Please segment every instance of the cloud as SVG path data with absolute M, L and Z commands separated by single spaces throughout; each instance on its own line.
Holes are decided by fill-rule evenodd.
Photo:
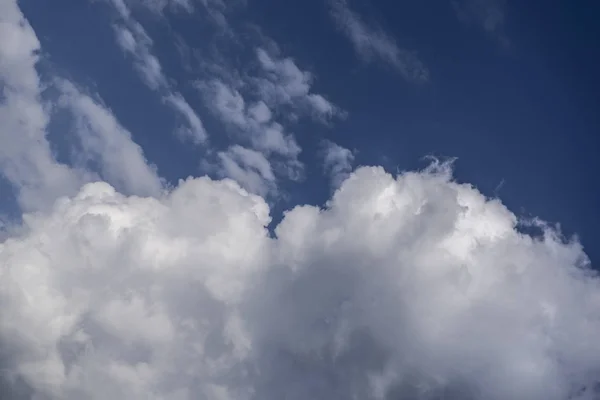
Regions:
M 168 87 L 168 84 L 162 70 L 160 63 L 156 57 L 150 53 L 149 47 L 152 45 L 152 41 L 147 35 L 139 23 L 132 21 L 131 24 L 133 29 L 131 30 L 123 26 L 114 26 L 117 42 L 122 50 L 130 54 L 134 57 L 134 63 L 144 81 L 151 89 L 156 90 L 162 89 Z
M 504 31 L 504 25 L 506 4 L 506 0 L 453 0 L 452 4 L 455 10 L 456 14 L 460 21 L 466 24 L 474 24 L 478 25 L 488 34 L 496 39 L 504 46 L 508 46 L 510 42 Z
M 260 149 L 254 140 L 270 128 L 283 132 L 279 106 L 230 83 L 206 81 L 215 98 L 215 108 L 231 126 L 248 135 L 251 148 L 233 144 L 216 153 L 223 173 L 240 181 L 246 188 L 230 179 L 188 178 L 167 191 L 128 133 L 99 99 L 62 80 L 52 82 L 61 95 L 57 104 L 68 109 L 73 118 L 84 164 L 91 159 L 98 170 L 60 164 L 53 157 L 46 135 L 49 114 L 41 96 L 40 78 L 35 69 L 40 44 L 15 2 L 0 1 L 0 169 L 20 193 L 23 209 L 32 211 L 0 241 L 0 391 L 13 397 L 55 400 L 96 399 L 239 399 L 243 400 L 310 399 L 463 399 L 584 400 L 598 397 L 600 306 L 600 282 L 580 244 L 541 222 L 533 222 L 541 234 L 533 236 L 519 232 L 519 219 L 495 199 L 488 199 L 470 185 L 454 182 L 450 165 L 434 163 L 428 169 L 392 176 L 379 167 L 364 167 L 350 173 L 351 153 L 329 142 L 323 157 L 331 172 L 349 175 L 325 206 L 301 205 L 285 212 L 282 221 L 272 225 L 270 210 L 263 197 L 248 192 L 267 193 L 277 179 L 274 162 L 288 159 L 273 150 Z M 282 85 L 287 93 L 305 93 L 302 80 L 281 80 L 287 59 L 269 55 L 263 78 Z M 164 91 L 166 101 L 177 103 L 176 91 Z M 108 182 L 81 183 L 100 177 Z
M 184 123 L 178 128 L 177 133 L 183 140 L 188 140 L 197 145 L 204 143 L 207 139 L 207 134 L 203 124 L 200 118 L 189 104 L 180 93 L 175 92 L 167 95 L 162 99 L 170 106 L 177 111 Z
M 48 113 L 42 102 L 40 81 L 36 68 L 40 46 L 37 36 L 14 1 L 3 1 L 0 5 L 0 169 L 8 181 L 17 189 L 19 203 L 24 209 L 33 210 L 45 207 L 59 196 L 68 193 L 74 194 L 85 179 L 81 174 L 67 166 L 56 161 L 46 137 L 46 128 L 49 118 Z
M 74 131 L 78 137 L 81 147 L 75 156 L 82 169 L 88 169 L 88 164 L 93 163 L 99 166 L 100 177 L 111 183 L 123 193 L 147 196 L 157 196 L 162 192 L 163 183 L 158 176 L 154 166 L 149 165 L 143 154 L 141 147 L 132 141 L 131 134 L 120 125 L 110 110 L 99 104 L 76 88 L 72 83 L 63 80 L 58 82 L 58 86 L 62 94 L 59 100 L 59 104 L 70 111 L 74 120 Z
M 312 92 L 313 75 L 309 72 L 301 70 L 293 59 L 280 57 L 277 45 L 264 36 L 259 35 L 266 46 L 255 49 L 259 70 L 248 68 L 240 71 L 233 67 L 223 67 L 226 62 L 212 68 L 212 78 L 198 80 L 195 85 L 202 95 L 206 107 L 223 123 L 234 139 L 251 148 L 262 153 L 265 159 L 276 166 L 274 170 L 277 175 L 294 180 L 300 180 L 303 176 L 303 164 L 297 159 L 301 149 L 293 135 L 287 132 L 284 125 L 306 115 L 320 123 L 328 123 L 334 117 L 344 117 L 346 113 L 323 96 Z M 257 177 L 255 171 L 248 171 L 250 176 Z M 236 168 L 242 167 L 236 163 Z
M 225 151 L 218 154 L 220 165 L 220 176 L 233 179 L 250 192 L 264 196 L 275 190 L 275 177 L 270 163 L 265 156 L 261 153 L 238 145 L 234 145 Z
M 369 61 L 376 59 L 389 65 L 401 74 L 406 80 L 417 82 L 429 80 L 429 72 L 425 65 L 420 61 L 414 52 L 399 48 L 395 40 L 386 33 L 379 26 L 370 26 L 364 22 L 358 14 L 350 9 L 346 0 L 330 0 L 331 15 L 337 26 L 349 39 L 358 55 L 365 61 Z
M 195 78 L 187 80 L 200 91 L 205 106 L 224 126 L 227 136 L 222 148 L 207 148 L 208 159 L 202 160 L 201 165 L 211 171 L 220 171 L 220 175 L 242 178 L 242 185 L 265 192 L 256 185 L 248 185 L 248 177 L 258 180 L 264 179 L 248 163 L 232 162 L 230 151 L 235 146 L 256 152 L 260 152 L 278 178 L 300 180 L 303 176 L 303 164 L 297 159 L 301 150 L 289 126 L 302 118 L 308 118 L 315 122 L 329 125 L 334 117 L 343 118 L 347 114 L 323 95 L 315 92 L 313 88 L 314 78 L 311 72 L 301 69 L 292 57 L 283 57 L 276 43 L 253 24 L 231 26 L 225 16 L 239 6 L 245 6 L 244 1 L 222 2 L 218 0 L 195 3 L 208 13 L 202 17 L 205 22 L 217 22 L 217 32 L 209 33 L 215 26 L 209 27 L 206 40 L 207 48 L 191 48 L 179 34 L 175 33 L 177 51 L 182 54 L 185 72 Z M 203 143 L 207 136 L 201 120 L 183 96 L 172 89 L 168 79 L 152 49 L 152 41 L 144 29 L 131 15 L 129 7 L 142 6 L 135 2 L 120 5 L 118 1 L 113 5 L 122 19 L 115 25 L 117 43 L 132 59 L 135 67 L 143 81 L 152 89 L 162 94 L 164 102 L 174 108 L 182 118 L 183 124 L 177 131 L 182 138 L 191 138 L 195 144 Z M 240 63 L 238 57 L 231 57 L 232 48 L 243 52 L 250 50 L 255 57 L 253 61 Z M 159 5 L 145 5 L 164 17 L 163 9 L 173 2 L 162 1 Z M 272 193 L 270 181 L 268 193 Z M 224 162 L 230 167 L 223 169 Z
M 323 141 L 322 146 L 323 166 L 325 173 L 329 175 L 333 188 L 338 188 L 342 182 L 346 180 L 352 171 L 352 164 L 354 161 L 354 153 L 350 150 L 330 141 Z
M 547 226 L 541 237 L 533 238 L 516 231 L 517 218 L 496 200 L 488 200 L 469 185 L 453 183 L 447 166 L 392 177 L 380 168 L 360 168 L 347 179 L 324 209 L 304 205 L 287 212 L 272 238 L 265 227 L 270 221 L 268 207 L 260 197 L 250 195 L 235 183 L 199 178 L 186 180 L 164 198 L 125 197 L 103 182 L 86 185 L 77 196 L 59 201 L 49 213 L 26 216 L 23 233 L 0 244 L 2 267 L 0 338 L 3 349 L 12 349 L 3 369 L 21 378 L 39 397 L 52 399 L 159 398 L 183 400 L 201 397 L 230 399 L 443 398 L 555 400 L 592 398 L 600 362 L 596 338 L 600 323 L 599 279 L 585 268 L 585 256 L 578 242 L 566 242 Z
M 264 194 L 275 191 L 274 180 L 271 164 L 272 160 L 276 165 L 275 174 L 295 180 L 300 178 L 303 166 L 298 160 L 298 156 L 301 150 L 294 137 L 290 134 L 285 133 L 283 127 L 280 123 L 273 121 L 273 114 L 265 102 L 261 100 L 248 104 L 238 90 L 217 79 L 197 82 L 196 86 L 203 96 L 206 105 L 225 125 L 236 141 L 249 145 L 253 149 L 247 149 L 238 145 L 218 154 L 222 176 L 227 176 L 237 180 L 246 188 L 255 193 Z M 269 173 L 262 173 L 256 170 L 258 158 L 262 167 L 258 169 L 263 172 L 268 169 Z M 242 148 L 244 152 L 244 160 L 240 160 Z M 250 154 L 254 161 L 249 163 Z
M 205 103 L 225 125 L 243 134 L 242 138 L 251 143 L 253 147 L 268 155 L 274 153 L 295 159 L 301 150 L 292 135 L 285 134 L 282 125 L 272 120 L 273 114 L 268 106 L 262 100 L 248 105 L 241 93 L 234 88 L 217 79 L 206 82 L 198 82 L 196 86 L 204 96 Z
M 221 119 L 224 123 L 233 125 L 245 130 L 250 123 L 245 114 L 245 102 L 243 96 L 235 89 L 229 86 L 224 82 L 217 79 L 212 79 L 211 81 L 205 82 L 198 82 L 196 86 L 202 93 L 205 98 L 205 102 Z
M 313 76 L 307 71 L 302 71 L 291 58 L 278 58 L 271 54 L 266 50 L 259 47 L 256 51 L 257 58 L 261 67 L 266 73 L 266 77 L 257 79 L 257 86 L 263 100 L 268 104 L 274 107 L 282 105 L 293 104 L 300 107 L 307 107 L 312 114 L 319 118 L 327 119 L 341 112 L 331 103 L 321 95 L 310 93 Z
M 0 104 L 0 170 L 15 189 L 21 210 L 32 211 L 48 209 L 60 196 L 74 195 L 84 183 L 101 178 L 109 182 L 126 194 L 159 195 L 163 184 L 154 168 L 147 163 L 139 146 L 132 141 L 131 136 L 116 120 L 112 113 L 76 88 L 73 83 L 59 78 L 43 83 L 44 87 L 52 89 L 46 99 L 42 99 L 41 81 L 36 69 L 40 47 L 34 31 L 24 18 L 15 2 L 3 2 L 1 10 L 3 17 L 0 26 L 0 78 L 3 88 Z M 57 161 L 47 137 L 51 111 L 60 107 L 69 110 L 81 150 L 72 166 Z M 53 91 L 58 92 L 60 98 L 56 99 Z M 93 169 L 90 163 L 96 164 Z
M 131 17 L 129 8 L 120 0 L 113 0 L 112 3 L 124 22 L 115 23 L 114 27 L 117 44 L 124 52 L 132 57 L 134 65 L 144 83 L 151 89 L 159 93 L 162 97 L 164 102 L 168 105 L 179 115 L 182 125 L 176 131 L 180 138 L 190 141 L 195 144 L 204 143 L 207 139 L 207 133 L 200 118 L 184 97 L 177 91 L 172 88 L 162 68 L 160 61 L 152 52 L 153 42 L 141 24 Z M 157 7 L 162 11 L 168 2 L 150 2 L 144 5 L 153 9 Z M 170 0 L 181 6 L 190 3 Z

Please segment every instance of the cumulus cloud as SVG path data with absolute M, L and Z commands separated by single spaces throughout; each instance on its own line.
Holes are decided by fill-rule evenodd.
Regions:
M 100 101 L 62 80 L 55 84 L 61 95 L 58 104 L 71 112 L 82 149 L 80 156 L 97 164 L 98 173 L 56 163 L 45 135 L 49 115 L 40 99 L 40 80 L 35 68 L 39 43 L 14 1 L 0 1 L 0 170 L 25 197 L 22 226 L 4 227 L 0 247 L 0 392 L 11 399 L 75 400 L 84 399 L 234 399 L 238 400 L 321 399 L 386 399 L 585 400 L 598 398 L 600 307 L 600 282 L 580 244 L 538 221 L 539 236 L 520 233 L 518 218 L 496 199 L 488 199 L 470 185 L 453 182 L 450 164 L 433 163 L 428 169 L 393 176 L 378 167 L 362 167 L 351 173 L 352 153 L 330 142 L 323 157 L 330 173 L 347 177 L 324 207 L 305 205 L 288 210 L 280 222 L 271 227 L 271 212 L 263 197 L 276 179 L 267 151 L 234 145 L 218 153 L 224 175 L 235 177 L 244 187 L 230 179 L 188 178 L 165 192 L 157 175 L 125 129 Z M 227 101 L 215 103 L 234 126 L 272 127 L 278 111 L 264 99 L 247 100 L 229 85 L 221 93 Z M 81 183 L 98 177 L 108 182 Z M 264 68 L 278 77 L 277 67 Z
M 322 144 L 322 148 L 323 166 L 325 173 L 329 175 L 333 187 L 335 188 L 339 187 L 342 182 L 347 179 L 352 170 L 352 164 L 354 161 L 354 153 L 350 150 L 330 141 L 324 141 Z
M 381 28 L 375 25 L 365 23 L 361 17 L 349 7 L 347 0 L 330 0 L 331 15 L 339 29 L 348 37 L 357 53 L 363 60 L 368 61 L 376 59 L 389 65 L 399 72 L 405 79 L 416 82 L 421 81 L 427 81 L 429 78 L 429 73 L 426 67 L 419 59 L 414 52 L 401 48 L 397 45 L 396 41 Z
M 565 241 L 550 227 L 534 238 L 516 231 L 517 218 L 498 201 L 487 199 L 471 186 L 452 182 L 447 165 L 393 177 L 379 168 L 360 168 L 346 180 L 325 208 L 299 206 L 288 212 L 271 237 L 266 227 L 270 222 L 268 205 L 258 196 L 250 195 L 233 182 L 197 178 L 184 181 L 168 195 L 158 198 L 124 197 L 105 183 L 88 184 L 74 197 L 61 199 L 48 214 L 27 215 L 22 233 L 1 243 L 0 338 L 3 349 L 11 349 L 10 357 L 3 358 L 4 368 L 42 398 L 217 399 L 447 398 L 476 399 L 594 399 L 600 356 L 596 338 L 600 323 L 600 287 L 578 242 Z

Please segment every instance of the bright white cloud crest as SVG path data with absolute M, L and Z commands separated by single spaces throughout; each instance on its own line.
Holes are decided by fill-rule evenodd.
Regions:
M 306 205 L 291 210 L 276 229 L 276 238 L 270 238 L 265 226 L 269 223 L 268 208 L 262 198 L 247 193 L 232 181 L 212 181 L 204 177 L 183 182 L 164 198 L 124 197 L 105 183 L 87 184 L 75 198 L 60 200 L 48 215 L 27 215 L 24 232 L 0 245 L 2 318 L 0 328 L 2 347 L 13 349 L 7 370 L 22 376 L 42 398 L 266 399 L 395 398 L 412 393 L 411 398 L 541 399 L 592 398 L 583 388 L 591 388 L 600 366 L 600 350 L 595 341 L 600 324 L 600 293 L 597 279 L 581 266 L 586 257 L 577 243 L 565 243 L 549 228 L 540 240 L 516 232 L 516 217 L 497 201 L 488 201 L 472 187 L 452 182 L 445 167 L 393 177 L 379 168 L 360 168 L 340 187 L 325 210 Z
M 270 234 L 270 208 L 261 196 L 274 190 L 280 175 L 267 158 L 273 152 L 293 156 L 281 168 L 293 166 L 299 150 L 292 138 L 283 145 L 283 126 L 274 121 L 282 103 L 297 101 L 329 116 L 335 106 L 310 90 L 310 75 L 296 67 L 291 60 L 263 54 L 264 97 L 247 101 L 230 87 L 214 84 L 217 112 L 252 137 L 252 149 L 234 144 L 217 153 L 224 174 L 239 181 L 190 178 L 169 190 L 133 139 L 108 108 L 67 81 L 56 79 L 57 103 L 71 114 L 82 154 L 70 165 L 57 163 L 47 138 L 48 110 L 41 98 L 41 83 L 35 67 L 40 42 L 13 0 L 0 0 L 0 45 L 0 171 L 16 190 L 24 221 L 0 245 L 0 398 L 37 400 L 122 399 L 216 400 L 385 399 L 585 400 L 598 398 L 600 309 L 600 285 L 578 241 L 564 241 L 556 231 L 542 225 L 543 236 L 535 238 L 517 231 L 517 218 L 497 200 L 487 199 L 470 185 L 454 183 L 447 163 L 394 177 L 376 166 L 352 171 L 353 153 L 328 141 L 323 165 L 339 188 L 325 207 L 300 206 L 288 211 Z M 178 92 L 162 82 L 159 95 L 186 118 L 191 132 L 203 130 L 200 118 Z M 140 34 L 121 37 L 141 69 L 152 54 Z M 124 2 L 113 1 L 129 28 L 135 25 Z M 158 1 L 154 7 L 159 12 L 170 2 Z M 98 171 L 88 171 L 86 164 L 95 161 Z M 155 69 L 158 83 L 163 81 L 161 69 Z

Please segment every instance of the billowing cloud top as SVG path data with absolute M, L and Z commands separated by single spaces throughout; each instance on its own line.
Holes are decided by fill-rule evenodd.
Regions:
M 517 232 L 516 217 L 496 200 L 488 200 L 469 185 L 453 183 L 446 168 L 403 174 L 395 178 L 378 168 L 361 168 L 345 181 L 325 209 L 304 205 L 288 212 L 271 237 L 265 227 L 269 222 L 269 208 L 261 198 L 247 193 L 234 182 L 200 178 L 184 181 L 168 195 L 158 198 L 125 197 L 104 182 L 86 185 L 74 198 L 62 198 L 48 214 L 27 215 L 22 233 L 0 245 L 2 320 L 0 335 L 3 348 L 12 350 L 2 366 L 43 398 L 62 399 L 162 399 L 399 398 L 548 399 L 591 398 L 600 362 L 596 335 L 600 327 L 600 290 L 598 279 L 585 267 L 586 257 L 577 243 L 565 242 L 548 227 L 538 239 Z
M 203 157 L 201 164 L 214 175 L 168 182 L 146 157 L 142 148 L 99 95 L 51 70 L 45 78 L 38 72 L 40 41 L 15 0 L 0 0 L 0 173 L 14 190 L 18 215 L 3 229 L 0 243 L 0 395 L 1 399 L 69 400 L 90 399 L 173 400 L 386 399 L 585 400 L 598 398 L 600 363 L 600 282 L 578 240 L 565 240 L 557 230 L 538 221 L 530 223 L 540 234 L 523 234 L 520 220 L 497 199 L 489 199 L 472 186 L 455 182 L 450 164 L 435 162 L 424 170 L 391 175 L 380 167 L 353 168 L 356 153 L 322 137 L 318 166 L 330 178 L 334 193 L 325 206 L 299 205 L 278 216 L 270 205 L 282 194 L 279 184 L 303 179 L 300 139 L 291 131 L 305 123 L 326 127 L 347 113 L 314 89 L 315 75 L 258 30 L 241 34 L 229 24 L 227 10 L 244 2 L 161 0 L 143 2 L 115 0 L 100 4 L 112 11 L 114 40 L 129 60 L 146 90 L 175 115 L 174 135 Z M 228 40 L 248 51 L 250 63 L 240 66 L 220 46 L 197 66 L 200 73 L 186 86 L 174 80 L 155 53 L 153 40 L 135 16 L 140 7 L 160 18 L 171 8 L 183 13 L 203 9 L 219 31 L 216 41 Z M 344 0 L 330 2 L 336 22 L 363 57 L 380 58 L 411 80 L 427 80 L 427 69 L 381 30 L 366 24 Z M 51 123 L 58 113 L 73 148 L 59 161 L 50 137 Z M 194 54 L 183 42 L 179 50 Z M 257 36 L 260 44 L 243 42 Z

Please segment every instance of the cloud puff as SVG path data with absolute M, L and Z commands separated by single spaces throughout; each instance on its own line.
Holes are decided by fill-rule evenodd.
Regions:
M 287 212 L 271 236 L 268 231 L 269 210 L 262 198 L 248 194 L 233 182 L 199 178 L 183 181 L 170 194 L 157 198 L 125 197 L 103 182 L 86 185 L 77 196 L 60 200 L 48 214 L 27 215 L 20 234 L 0 244 L 0 338 L 3 369 L 42 398 L 55 399 L 284 399 L 412 398 L 417 399 L 592 399 L 600 365 L 597 333 L 600 328 L 600 287 L 578 242 L 565 242 L 549 227 L 537 238 L 517 232 L 517 218 L 497 200 L 488 200 L 471 186 L 452 182 L 448 165 L 392 177 L 380 168 L 360 168 L 347 179 L 324 208 L 303 205 Z
M 283 105 L 294 105 L 297 107 L 305 107 L 316 117 L 326 119 L 337 114 L 343 114 L 340 110 L 320 94 L 311 93 L 311 86 L 313 78 L 310 72 L 301 70 L 291 58 L 278 58 L 262 48 L 258 48 L 256 51 L 257 58 L 261 67 L 266 74 L 265 78 L 260 78 L 256 80 L 258 89 L 264 101 L 275 107 Z
M 285 132 L 281 124 L 273 120 L 273 113 L 267 104 L 261 100 L 248 104 L 240 92 L 235 88 L 218 79 L 211 80 L 198 82 L 196 86 L 203 96 L 206 105 L 219 119 L 233 135 L 234 139 L 253 148 L 249 149 L 239 145 L 234 145 L 227 150 L 218 154 L 219 171 L 221 176 L 226 176 L 241 182 L 244 187 L 254 193 L 263 195 L 276 190 L 274 171 L 271 166 L 272 161 L 277 164 L 276 174 L 291 179 L 298 179 L 301 175 L 304 166 L 297 160 L 301 149 L 293 136 Z
M 394 39 L 377 26 L 368 26 L 357 13 L 350 9 L 346 0 L 330 0 L 329 3 L 331 7 L 331 15 L 339 29 L 346 35 L 351 42 L 359 56 L 365 61 L 369 61 L 375 58 L 383 62 L 388 64 L 399 72 L 405 79 L 416 82 L 421 81 L 427 81 L 429 78 L 429 71 L 413 52 L 399 48 Z
M 352 164 L 354 161 L 355 156 L 352 151 L 330 141 L 323 141 L 322 146 L 323 167 L 325 173 L 329 175 L 333 187 L 335 188 L 339 187 L 342 182 L 346 180 L 352 170 Z
M 293 136 L 285 133 L 282 125 L 272 120 L 273 115 L 269 107 L 261 100 L 247 105 L 241 93 L 236 89 L 217 79 L 206 82 L 199 82 L 196 86 L 202 93 L 207 107 L 227 126 L 241 133 L 238 138 L 250 143 L 256 148 L 267 155 L 274 153 L 294 159 L 300 152 L 300 148 Z
M 228 177 L 233 179 L 250 192 L 265 196 L 271 191 L 275 190 L 275 176 L 270 163 L 262 153 L 236 145 L 234 145 L 225 151 L 218 154 L 220 165 L 220 172 L 223 177 Z

